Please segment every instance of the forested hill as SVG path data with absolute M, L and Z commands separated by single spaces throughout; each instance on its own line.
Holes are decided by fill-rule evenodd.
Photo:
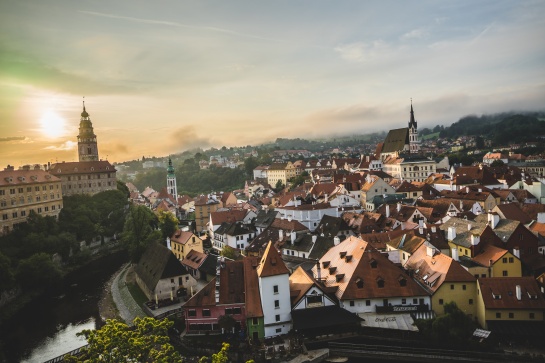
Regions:
M 454 138 L 467 135 L 480 135 L 490 139 L 496 144 L 506 144 L 510 142 L 534 141 L 536 137 L 545 135 L 545 117 L 545 112 L 535 112 L 533 113 L 505 113 L 490 115 L 476 116 L 472 115 L 463 117 L 449 127 L 445 127 L 440 133 L 439 137 L 445 137 Z

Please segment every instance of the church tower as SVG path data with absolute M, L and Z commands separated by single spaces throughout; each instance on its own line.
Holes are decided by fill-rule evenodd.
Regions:
M 94 133 L 92 124 L 89 115 L 86 111 L 84 101 L 83 103 L 83 111 L 81 114 L 81 118 L 79 128 L 79 135 L 77 136 L 78 142 L 78 153 L 80 162 L 89 161 L 99 161 L 98 152 L 97 139 Z
M 412 99 L 411 101 L 410 120 L 408 125 L 409 133 L 409 149 L 411 154 L 414 154 L 419 153 L 420 149 L 420 142 L 418 138 L 417 123 L 415 119 L 414 114 L 412 103 Z
M 168 194 L 172 195 L 175 199 L 177 202 L 177 189 L 176 178 L 174 170 L 170 156 L 169 155 L 169 160 L 167 170 L 167 190 Z

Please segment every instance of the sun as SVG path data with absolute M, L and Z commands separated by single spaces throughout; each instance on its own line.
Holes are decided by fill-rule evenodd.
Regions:
M 41 127 L 40 131 L 42 132 L 44 136 L 51 138 L 55 138 L 63 136 L 66 132 L 65 125 L 65 120 L 61 117 L 55 112 L 51 110 L 49 110 L 44 113 L 40 119 L 40 123 Z

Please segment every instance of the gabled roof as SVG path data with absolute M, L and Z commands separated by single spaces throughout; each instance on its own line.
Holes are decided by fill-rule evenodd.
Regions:
M 308 273 L 300 266 L 292 273 L 289 278 L 291 303 L 292 307 L 296 305 L 305 295 L 310 288 L 316 285 L 314 279 L 310 277 Z
M 473 261 L 474 261 L 485 267 L 489 267 L 490 263 L 494 264 L 496 262 L 505 255 L 508 251 L 504 249 L 495 246 L 490 244 L 482 248 L 480 253 L 473 257 Z
M 522 210 L 517 203 L 509 203 L 507 204 L 501 204 L 494 207 L 493 212 L 497 212 L 501 217 L 502 219 L 506 219 L 515 220 L 525 224 L 529 224 L 532 220 L 529 215 L 522 211 Z
M 379 298 L 415 296 L 423 296 L 429 294 L 404 272 L 380 252 L 370 247 L 369 243 L 355 237 L 350 237 L 338 245 L 331 248 L 320 260 L 320 274 L 316 266 L 312 269 L 313 275 L 328 287 L 337 287 L 336 295 L 339 300 L 370 298 Z
M 321 234 L 325 236 L 333 237 L 337 235 L 341 231 L 347 231 L 351 229 L 342 217 L 337 217 L 326 215 L 324 215 L 315 230 L 316 233 Z
M 202 307 L 216 306 L 215 294 L 216 284 L 216 276 L 207 284 L 187 301 L 183 306 L 185 307 L 183 308 Z
M 409 144 L 409 128 L 400 128 L 396 129 L 390 130 L 383 144 L 381 152 L 384 153 L 403 151 L 405 146 Z
M 245 210 L 234 209 L 226 211 L 216 211 L 210 213 L 210 219 L 214 225 L 220 225 L 224 222 L 231 223 L 242 221 L 246 215 L 247 211 Z
M 260 278 L 285 274 L 289 275 L 289 271 L 282 260 L 280 255 L 272 243 L 269 243 L 257 268 L 257 273 Z
M 111 165 L 109 161 L 105 160 L 98 161 L 93 161 L 71 162 L 64 162 L 52 164 L 50 167 L 50 173 L 57 176 L 75 174 L 81 174 L 112 172 L 116 172 L 116 169 Z
M 406 234 L 396 238 L 386 243 L 396 249 L 404 251 L 410 254 L 412 254 L 426 241 L 425 238 L 413 235 L 408 235 Z
M 496 185 L 501 183 L 496 179 L 492 170 L 488 166 L 482 165 L 484 166 L 463 166 L 458 168 L 455 172 L 453 176 L 456 185 L 478 184 L 485 185 Z
M 135 271 L 150 291 L 154 291 L 157 284 L 161 279 L 176 277 L 188 274 L 187 270 L 170 250 L 164 246 L 157 243 L 152 243 L 146 250 L 142 256 L 138 264 L 135 268 Z
M 183 231 L 179 229 L 174 232 L 174 233 L 171 237 L 171 242 L 175 242 L 177 243 L 184 244 L 185 245 L 189 240 L 191 238 L 194 236 L 198 238 L 198 237 L 191 232 L 187 231 Z
M 210 255 L 196 251 L 196 250 L 193 249 L 189 251 L 184 260 L 181 261 L 182 264 L 187 267 L 194 269 L 199 269 L 201 266 Z
M 545 300 L 539 289 L 535 278 L 530 277 L 504 277 L 482 278 L 478 279 L 478 283 L 480 287 L 481 295 L 486 309 L 519 309 L 523 310 L 538 309 L 545 309 Z M 521 299 L 517 299 L 516 288 L 517 284 L 521 289 Z
M 26 184 L 40 183 L 59 182 L 60 179 L 43 170 L 4 170 L 0 172 L 0 186 L 18 185 L 19 186 Z
M 472 275 L 457 262 L 450 257 L 436 250 L 429 243 L 424 243 L 411 255 L 406 264 L 405 268 L 413 271 L 413 276 L 423 286 L 432 293 L 438 290 L 443 283 L 448 282 L 475 282 L 476 278 Z
M 225 261 L 224 265 L 220 269 L 220 275 L 219 304 L 226 304 L 245 303 L 245 298 L 244 267 L 242 259 L 238 261 Z
M 255 257 L 247 257 L 243 258 L 244 268 L 245 296 L 246 317 L 249 318 L 259 317 L 263 317 L 263 313 L 262 308 L 257 271 L 257 267 L 259 263 L 259 259 Z
M 257 214 L 254 224 L 256 227 L 265 228 L 272 224 L 276 217 L 279 213 L 273 209 L 261 209 Z

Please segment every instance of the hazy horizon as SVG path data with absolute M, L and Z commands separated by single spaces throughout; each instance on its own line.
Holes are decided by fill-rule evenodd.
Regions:
M 428 0 L 408 3 L 397 1 L 290 2 L 206 1 L 194 2 L 165 0 L 154 4 L 143 0 L 110 2 L 56 0 L 26 1 L 5 0 L 0 9 L 0 166 L 77 160 L 76 142 L 83 97 L 98 139 L 100 157 L 115 162 L 178 153 L 188 149 L 262 144 L 279 138 L 319 138 L 386 131 L 407 125 L 412 97 L 418 128 L 448 125 L 465 116 L 509 112 L 541 111 L 545 97 L 545 44 L 540 40 L 545 32 L 545 1 L 473 1 L 439 2 Z

